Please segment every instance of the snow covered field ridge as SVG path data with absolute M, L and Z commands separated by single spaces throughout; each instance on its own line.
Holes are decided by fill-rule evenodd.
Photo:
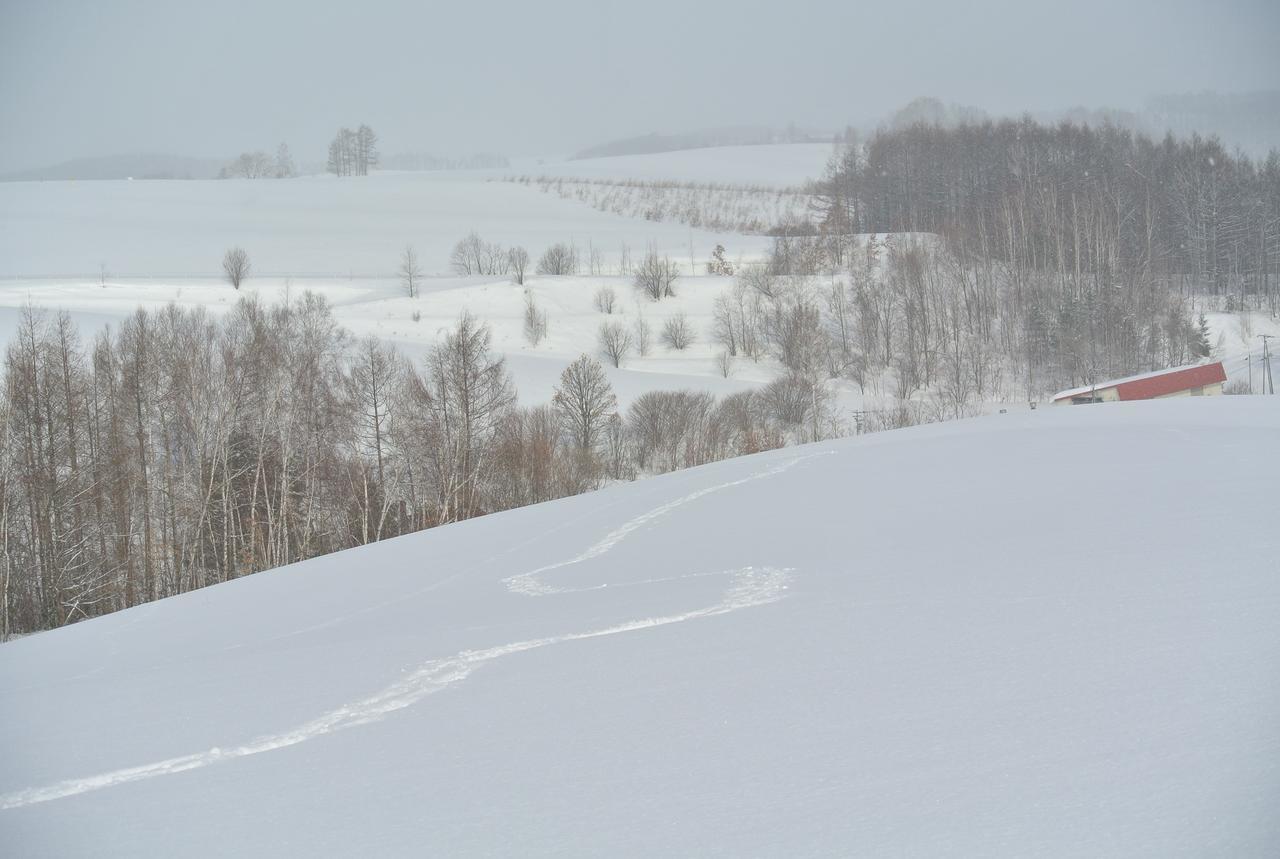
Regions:
M 582 855 L 1269 856 L 1280 852 L 1280 672 L 1280 530 L 1278 516 L 1280 398 L 1243 396 L 1113 404 L 1001 415 L 770 452 L 460 523 L 271 571 L 0 645 L 0 853 L 26 856 Z

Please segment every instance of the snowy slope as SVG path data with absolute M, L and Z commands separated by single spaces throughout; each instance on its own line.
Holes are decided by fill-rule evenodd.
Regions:
M 659 180 L 781 186 L 798 185 L 821 174 L 832 148 L 828 143 L 717 148 L 580 161 L 523 162 L 508 169 L 416 173 L 390 172 L 339 180 L 321 175 L 282 181 L 64 181 L 0 183 L 0 277 L 91 275 L 103 266 L 117 277 L 215 274 L 225 248 L 239 243 L 249 251 L 255 270 L 265 274 L 390 274 L 396 270 L 402 248 L 413 243 L 428 274 L 446 272 L 452 245 L 473 229 L 489 241 L 525 246 L 535 258 L 553 243 L 574 240 L 585 254 L 590 242 L 610 265 L 626 242 L 635 259 L 648 247 L 687 260 L 691 240 L 701 260 L 719 243 L 735 254 L 757 255 L 768 245 L 767 239 L 697 231 L 675 222 L 660 223 L 599 212 L 586 205 L 501 179 L 521 175 L 550 175 L 577 178 Z
M 585 257 L 589 242 L 609 261 L 619 256 L 624 242 L 637 260 L 648 246 L 687 259 L 691 240 L 703 259 L 718 242 L 736 251 L 758 251 L 767 245 L 765 237 L 737 237 L 599 212 L 584 204 L 544 194 L 532 187 L 501 180 L 495 172 L 463 171 L 452 173 L 388 173 L 342 179 L 324 177 L 272 180 L 0 183 L 0 276 L 57 276 L 97 274 L 102 264 L 115 276 L 216 275 L 224 250 L 238 244 L 248 250 L 255 270 L 264 274 L 392 274 L 406 245 L 414 244 L 426 273 L 448 272 L 450 250 L 473 229 L 488 241 L 527 247 L 534 260 L 553 243 L 575 241 Z
M 658 851 L 697 855 L 1265 856 L 1280 852 L 1280 629 L 1279 398 L 1224 397 L 1047 410 L 932 426 L 744 458 L 452 526 L 274 571 L 0 646 L 0 844 L 7 855 L 643 855 Z

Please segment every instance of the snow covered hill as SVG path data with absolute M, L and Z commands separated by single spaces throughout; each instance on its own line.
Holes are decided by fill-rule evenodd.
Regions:
M 416 173 L 390 172 L 339 180 L 322 175 L 283 180 L 170 181 L 65 181 L 0 183 L 0 277 L 96 275 L 102 266 L 115 277 L 216 275 L 224 249 L 237 243 L 249 250 L 255 270 L 263 274 L 369 275 L 394 273 L 405 245 L 415 245 L 426 273 L 447 273 L 451 247 L 471 230 L 506 246 L 523 245 L 536 257 L 553 243 L 575 241 L 585 256 L 590 245 L 613 267 L 625 243 L 636 260 L 649 247 L 687 261 L 691 244 L 701 264 L 718 243 L 734 254 L 759 255 L 769 240 L 689 228 L 683 224 L 618 216 L 502 179 L 522 175 L 746 184 L 775 186 L 798 185 L 821 174 L 832 148 L 827 144 L 719 148 L 582 161 L 519 163 L 508 169 Z
M 309 177 L 287 180 L 0 183 L 0 276 L 70 276 L 96 273 L 102 265 L 113 276 L 215 275 L 225 249 L 240 244 L 250 253 L 254 270 L 264 274 L 370 275 L 394 273 L 405 245 L 415 245 L 426 273 L 447 273 L 453 244 L 475 229 L 488 241 L 525 246 L 535 258 L 553 243 L 576 241 L 585 254 L 589 241 L 612 261 L 626 242 L 637 259 L 650 244 L 662 252 L 688 258 L 690 241 L 704 258 L 718 242 L 739 251 L 746 239 L 694 230 L 678 223 L 655 223 L 599 212 L 583 204 L 554 197 L 479 170 L 444 173 L 390 173 L 344 179 Z M 763 249 L 767 240 L 755 236 L 750 247 Z
M 0 646 L 0 846 L 6 855 L 647 855 L 901 855 L 1262 856 L 1280 853 L 1280 645 L 1279 398 L 1225 397 L 1044 410 L 938 425 L 762 454 L 477 520 L 295 565 Z

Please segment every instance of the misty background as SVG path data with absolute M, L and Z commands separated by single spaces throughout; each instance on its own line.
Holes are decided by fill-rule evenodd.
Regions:
M 1262 0 L 1047 4 L 979 0 L 971 3 L 753 2 L 569 2 L 470 4 L 379 0 L 348 6 L 294 2 L 215 2 L 188 4 L 141 2 L 4 3 L 0 17 L 0 173 L 23 171 L 72 159 L 144 152 L 223 162 L 238 152 L 288 143 L 301 166 L 323 162 L 326 146 L 337 126 L 360 121 L 377 128 L 384 153 L 567 155 L 617 138 L 741 126 L 826 131 L 875 125 L 920 95 L 994 114 L 1060 115 L 1074 107 L 1150 112 L 1152 95 L 1202 93 L 1241 94 L 1280 89 L 1280 64 L 1273 46 L 1280 31 L 1280 5 Z M 1232 132 L 1227 121 L 1224 141 L 1257 151 L 1276 141 L 1240 139 L 1268 132 Z M 1225 109 L 1273 125 L 1256 96 Z

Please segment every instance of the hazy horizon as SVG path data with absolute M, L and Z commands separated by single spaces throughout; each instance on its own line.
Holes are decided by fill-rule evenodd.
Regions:
M 707 2 L 692 7 L 663 0 L 633 11 L 626 4 L 568 2 L 480 9 L 385 0 L 361 5 L 359 17 L 315 13 L 308 3 L 215 2 L 191 10 L 143 0 L 108 4 L 69 2 L 5 6 L 0 31 L 0 112 L 0 172 L 24 170 L 81 158 L 144 152 L 217 159 L 287 141 L 299 162 L 319 162 L 336 127 L 368 123 L 379 132 L 384 152 L 429 152 L 449 156 L 489 150 L 511 156 L 565 154 L 596 143 L 630 136 L 748 125 L 833 129 L 880 119 L 917 96 L 928 96 L 1001 114 L 1087 108 L 1135 109 L 1151 94 L 1211 91 L 1230 93 L 1280 88 L 1280 64 L 1267 42 L 1280 30 L 1280 8 L 1255 0 L 1216 5 L 1199 0 L 1130 4 L 1121 10 L 1094 0 L 1066 8 L 985 0 L 962 9 L 934 1 L 898 5 L 816 2 L 787 5 L 785 16 L 766 4 Z

